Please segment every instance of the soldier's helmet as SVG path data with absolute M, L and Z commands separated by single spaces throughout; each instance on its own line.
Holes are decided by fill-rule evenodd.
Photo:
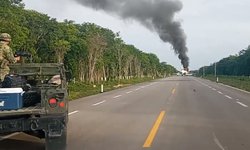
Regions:
M 5 41 L 10 42 L 11 40 L 11 36 L 7 33 L 1 33 L 0 36 L 0 41 Z

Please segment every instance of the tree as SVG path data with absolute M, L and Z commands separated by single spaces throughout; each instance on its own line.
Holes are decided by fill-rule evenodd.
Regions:
M 88 33 L 86 36 L 87 47 L 88 51 L 88 57 L 87 55 L 88 61 L 88 75 L 89 81 L 90 83 L 94 83 L 94 73 L 96 65 L 99 59 L 102 57 L 104 49 L 106 48 L 107 44 L 104 38 L 101 34 L 101 28 L 93 24 L 90 24 L 87 29 Z
M 65 20 L 62 22 L 58 22 L 57 20 L 46 15 L 33 10 L 24 10 L 24 5 L 21 0 L 1 0 L 0 7 L 0 32 L 6 32 L 12 35 L 12 40 L 11 47 L 15 50 L 20 50 L 30 52 L 32 55 L 33 61 L 43 63 L 55 62 L 64 63 L 66 68 L 71 74 L 72 77 L 82 82 L 96 83 L 101 81 L 112 80 L 136 77 L 142 77 L 146 76 L 150 77 L 155 76 L 163 76 L 167 74 L 169 65 L 162 65 L 156 55 L 143 52 L 134 46 L 126 44 L 119 35 L 119 33 L 115 33 L 109 29 L 101 27 L 92 23 L 88 23 L 78 24 L 71 20 Z M 248 61 L 248 57 L 240 56 L 243 61 L 241 63 Z
M 229 75 L 240 76 L 244 75 L 245 76 L 249 76 L 250 74 L 250 49 L 249 45 L 247 49 L 245 49 L 241 50 L 238 55 L 231 55 L 228 57 L 221 59 L 220 61 L 216 63 L 217 65 L 217 74 L 220 75 Z M 206 68 L 206 74 L 214 74 L 214 66 L 213 64 L 207 67 Z M 200 68 L 199 72 L 202 72 L 202 68 Z
M 67 41 L 63 40 L 59 40 L 55 42 L 54 46 L 55 54 L 57 57 L 57 62 L 59 63 L 63 63 L 64 61 L 64 57 L 66 53 L 70 50 L 70 43 Z

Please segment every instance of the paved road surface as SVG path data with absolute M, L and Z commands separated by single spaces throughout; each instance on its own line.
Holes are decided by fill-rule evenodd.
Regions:
M 250 94 L 227 87 L 202 79 L 191 77 L 173 77 L 165 79 L 141 84 L 109 92 L 81 99 L 70 103 L 70 117 L 68 135 L 68 150 L 141 150 L 145 149 L 160 150 L 250 150 Z M 43 141 L 23 134 L 16 134 L 4 139 L 0 139 L 0 150 L 11 150 L 17 149 L 30 150 L 43 150 Z

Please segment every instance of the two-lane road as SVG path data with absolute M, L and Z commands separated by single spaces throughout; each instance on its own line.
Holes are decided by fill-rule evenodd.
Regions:
M 140 84 L 109 92 L 77 100 L 70 103 L 70 117 L 68 131 L 68 150 L 141 150 L 145 149 L 160 150 L 250 150 L 250 94 L 202 79 L 191 77 L 172 77 L 166 79 Z M 15 135 L 2 139 L 0 137 L 0 149 L 6 150 L 23 149 L 27 150 L 36 149 L 43 149 L 43 141 L 20 134 Z

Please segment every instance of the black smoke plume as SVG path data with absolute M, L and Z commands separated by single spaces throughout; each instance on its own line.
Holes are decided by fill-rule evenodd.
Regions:
M 97 10 L 102 10 L 108 13 L 117 15 L 123 19 L 132 19 L 137 21 L 152 31 L 156 31 L 161 39 L 165 42 L 169 42 L 172 45 L 175 52 L 178 56 L 184 68 L 188 68 L 189 64 L 189 59 L 187 55 L 186 37 L 184 31 L 181 27 L 181 23 L 179 21 L 175 21 L 174 18 L 175 13 L 179 12 L 182 8 L 182 2 L 175 0 L 75 0 L 85 6 L 90 7 Z

